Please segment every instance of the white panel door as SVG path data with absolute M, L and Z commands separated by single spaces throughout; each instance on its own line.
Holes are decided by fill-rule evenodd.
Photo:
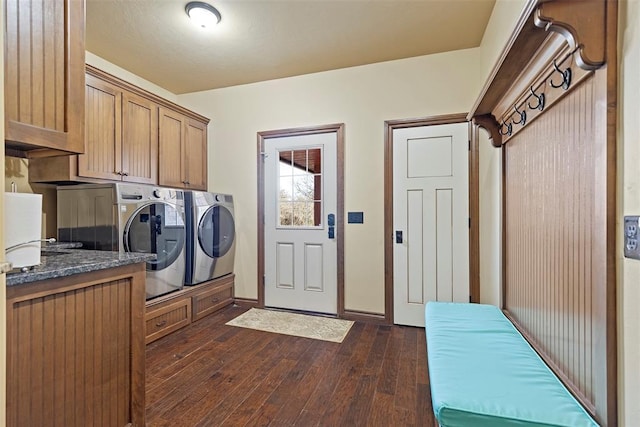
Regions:
M 469 302 L 468 165 L 468 123 L 453 124 L 394 129 L 393 138 L 394 250 L 394 323 L 415 326 L 424 326 L 424 306 L 427 301 L 448 301 Z
M 337 314 L 337 245 L 336 241 L 337 177 L 336 159 L 337 136 L 335 132 L 264 139 L 265 177 L 264 181 L 265 211 L 265 306 L 333 314 Z

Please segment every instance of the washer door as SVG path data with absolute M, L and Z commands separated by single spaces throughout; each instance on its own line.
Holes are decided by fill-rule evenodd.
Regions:
M 223 256 L 232 248 L 235 236 L 235 225 L 232 213 L 224 206 L 215 205 L 209 208 L 202 217 L 198 226 L 198 239 L 200 246 L 205 254 L 212 258 L 219 258 Z
M 143 206 L 136 210 L 128 221 L 123 234 L 125 251 L 130 252 L 152 253 L 157 255 L 156 260 L 147 261 L 147 270 L 159 271 L 168 267 L 174 263 L 178 257 L 182 254 L 185 242 L 185 228 L 182 215 L 171 205 L 160 201 Z

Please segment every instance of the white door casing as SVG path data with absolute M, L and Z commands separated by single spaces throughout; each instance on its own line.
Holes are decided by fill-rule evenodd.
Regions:
M 424 326 L 424 306 L 427 301 L 446 301 L 469 302 L 469 244 L 468 221 L 469 216 L 468 189 L 468 123 L 452 124 L 399 128 L 393 130 L 393 200 L 394 244 L 393 255 L 394 323 L 415 326 Z
M 264 243 L 265 279 L 265 306 L 333 314 L 337 312 L 337 132 L 332 132 L 270 138 L 264 139 Z M 329 214 L 333 215 L 333 225 L 328 223 Z M 328 236 L 331 229 L 333 236 Z

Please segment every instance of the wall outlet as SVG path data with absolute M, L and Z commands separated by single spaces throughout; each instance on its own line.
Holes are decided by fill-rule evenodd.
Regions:
M 636 259 L 640 260 L 640 216 L 624 216 L 624 256 L 628 258 Z

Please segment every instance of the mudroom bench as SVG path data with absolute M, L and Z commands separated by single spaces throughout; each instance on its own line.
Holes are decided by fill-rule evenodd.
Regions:
M 433 411 L 441 427 L 466 426 L 482 427 L 519 426 L 594 426 L 598 425 L 569 392 L 502 312 L 495 306 L 479 304 L 430 302 L 426 304 L 425 314 L 428 364 Z

